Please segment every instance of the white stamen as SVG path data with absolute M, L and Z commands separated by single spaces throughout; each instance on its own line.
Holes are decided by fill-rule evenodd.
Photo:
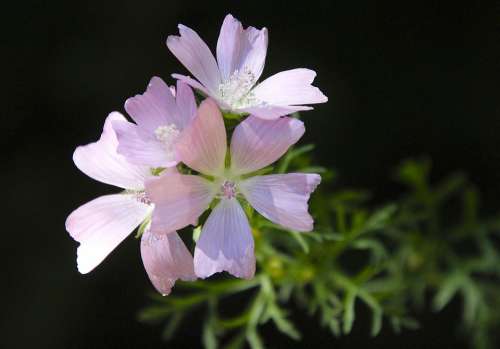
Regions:
M 161 142 L 164 146 L 168 157 L 173 160 L 174 156 L 174 144 L 178 137 L 180 132 L 177 127 L 173 124 L 166 125 L 160 126 L 154 131 L 156 139 Z
M 228 79 L 219 85 L 219 92 L 221 99 L 233 109 L 245 108 L 259 103 L 251 89 L 256 84 L 256 77 L 246 65 L 242 70 L 235 70 Z
M 147 205 L 151 205 L 152 203 L 148 197 L 145 191 L 138 191 L 136 192 L 135 193 L 135 199 L 139 202 Z

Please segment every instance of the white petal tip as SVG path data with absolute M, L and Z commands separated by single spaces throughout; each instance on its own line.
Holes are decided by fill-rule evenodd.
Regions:
M 92 271 L 92 268 L 90 268 L 87 266 L 79 264 L 77 264 L 77 268 L 79 273 L 84 275 L 90 273 L 88 272 Z
M 324 103 L 328 102 L 328 97 L 326 96 L 318 89 L 318 91 L 321 97 L 319 99 L 318 97 L 318 102 L 316 103 Z
M 180 37 L 176 35 L 169 35 L 166 40 L 166 44 L 169 49 L 172 50 L 171 45 L 179 41 Z
M 318 174 L 310 174 L 307 178 L 307 184 L 309 192 L 313 192 L 320 183 L 321 181 L 321 176 Z

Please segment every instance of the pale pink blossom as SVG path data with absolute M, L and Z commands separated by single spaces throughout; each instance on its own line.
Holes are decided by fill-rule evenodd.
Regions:
M 194 76 L 197 80 L 176 73 L 171 76 L 187 83 L 215 100 L 223 110 L 233 113 L 241 114 L 248 113 L 264 119 L 274 119 L 293 112 L 313 109 L 307 105 L 327 102 L 327 97 L 317 88 L 311 85 L 316 75 L 312 70 L 301 68 L 283 71 L 268 78 L 261 83 L 257 83 L 263 71 L 267 51 L 268 39 L 268 33 L 266 28 L 259 30 L 253 27 L 243 29 L 242 24 L 231 15 L 227 15 L 222 25 L 217 44 L 216 52 L 217 60 L 206 44 L 195 31 L 183 25 L 178 25 L 180 36 L 168 36 L 167 45 L 170 50 L 179 60 Z
M 151 216 L 154 206 L 147 197 L 144 188 L 144 181 L 152 176 L 149 167 L 130 163 L 121 155 L 117 153 L 118 140 L 113 125 L 120 123 L 128 123 L 121 113 L 114 112 L 107 117 L 101 137 L 97 142 L 78 147 L 74 152 L 73 159 L 79 169 L 93 179 L 125 189 L 123 192 L 99 197 L 81 206 L 70 214 L 66 221 L 66 229 L 74 240 L 80 243 L 77 252 L 77 269 L 84 274 L 90 272 L 104 260 L 134 229 Z M 148 227 L 142 237 L 141 254 L 145 268 L 153 284 L 160 293 L 168 294 L 176 279 L 194 280 L 193 258 L 174 230 L 151 233 Z
M 163 167 L 171 167 L 177 165 L 178 161 L 176 150 L 176 141 L 182 131 L 192 120 L 196 114 L 196 103 L 194 95 L 190 87 L 178 80 L 177 89 L 168 87 L 160 77 L 153 77 L 144 93 L 128 99 L 125 104 L 125 108 L 136 124 L 118 121 L 113 125 L 119 141 L 118 152 L 126 157 L 129 162 L 140 165 L 147 165 L 154 168 Z
M 313 227 L 313 220 L 308 211 L 308 198 L 322 179 L 316 174 L 299 173 L 251 176 L 252 173 L 275 162 L 295 143 L 300 139 L 305 130 L 302 122 L 294 118 L 284 117 L 274 120 L 264 120 L 251 115 L 242 121 L 234 130 L 229 151 L 230 155 L 230 165 L 226 166 L 227 141 L 223 118 L 214 100 L 207 99 L 200 105 L 197 117 L 178 140 L 178 152 L 183 163 L 205 176 L 168 173 L 159 177 L 149 178 L 146 182 L 146 194 L 155 205 L 151 228 L 153 232 L 177 230 L 190 224 L 195 225 L 200 215 L 207 209 L 214 197 L 219 201 L 204 224 L 194 252 L 194 269 L 198 277 L 205 278 L 217 272 L 226 271 L 238 277 L 251 278 L 255 272 L 254 242 L 246 215 L 239 202 L 244 197 L 260 214 L 283 227 L 296 231 L 310 231 Z

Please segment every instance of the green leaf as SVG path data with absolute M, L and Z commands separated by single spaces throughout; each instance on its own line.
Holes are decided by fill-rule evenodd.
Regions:
M 352 328 L 355 315 L 354 314 L 354 310 L 356 295 L 356 290 L 354 289 L 348 289 L 345 295 L 344 302 L 343 325 L 343 333 L 346 334 L 350 333 L 350 332 Z
M 395 204 L 390 204 L 375 211 L 367 220 L 363 229 L 363 232 L 366 232 L 374 230 L 382 229 L 386 225 L 389 220 L 394 214 L 397 208 Z
M 260 294 L 255 298 L 252 306 L 250 312 L 248 324 L 252 327 L 256 327 L 259 324 L 262 313 L 263 314 L 265 307 L 266 301 L 262 293 L 258 293 Z
M 253 329 L 248 330 L 246 334 L 246 337 L 250 345 L 251 349 L 264 349 L 264 346 L 260 337 L 254 327 Z
M 163 306 L 159 306 L 155 305 L 156 306 L 151 306 L 143 309 L 143 310 L 139 312 L 138 317 L 139 321 L 144 322 L 156 321 L 159 320 L 164 319 L 174 312 L 174 309 Z
M 248 312 L 244 312 L 238 316 L 232 318 L 226 319 L 218 319 L 218 324 L 219 326 L 224 328 L 225 329 L 231 329 L 241 327 L 246 325 L 248 321 L 249 317 L 249 313 Z
M 402 182 L 408 185 L 419 188 L 426 182 L 430 172 L 431 166 L 431 162 L 427 158 L 422 160 L 406 160 L 398 167 L 397 172 L 397 178 Z
M 434 193 L 434 198 L 437 202 L 441 202 L 447 199 L 452 195 L 456 193 L 464 186 L 465 182 L 465 177 L 461 174 L 455 174 L 446 179 L 444 182 L 437 187 Z
M 321 166 L 309 166 L 307 167 L 300 168 L 299 167 L 298 172 L 305 173 L 312 173 L 323 174 L 328 172 L 330 171 L 326 168 Z M 333 176 L 333 171 L 331 175 Z
M 246 333 L 245 331 L 241 331 L 231 339 L 229 343 L 228 343 L 222 348 L 227 349 L 241 349 L 245 343 Z
M 210 298 L 208 301 L 207 317 L 204 323 L 203 330 L 202 338 L 203 344 L 206 349 L 216 349 L 218 345 L 217 341 L 217 337 L 215 332 L 215 328 L 217 319 L 216 309 L 217 305 L 217 301 L 216 298 Z
M 333 334 L 336 337 L 340 335 L 340 325 L 338 319 L 332 317 L 328 323 L 328 326 L 330 330 Z
M 313 150 L 315 146 L 312 144 L 308 144 L 296 148 L 292 148 L 292 149 L 288 151 L 281 161 L 277 171 L 279 173 L 286 173 L 290 165 L 291 161 L 303 154 L 304 154 Z
M 373 260 L 376 264 L 388 257 L 388 254 L 385 248 L 383 243 L 375 239 L 363 238 L 365 239 L 360 239 L 353 241 L 352 245 L 355 249 L 368 250 L 372 251 Z
M 342 205 L 352 207 L 354 207 L 366 202 L 370 199 L 370 193 L 365 191 L 359 190 L 341 190 L 332 195 L 331 202 L 333 207 L 336 207 L 338 205 Z
M 184 312 L 174 312 L 168 321 L 162 333 L 162 338 L 167 341 L 171 339 L 182 322 L 184 318 L 185 314 Z
M 479 316 L 480 310 L 483 303 L 483 298 L 481 292 L 474 282 L 469 278 L 465 278 L 463 285 L 462 290 L 464 301 L 464 311 L 463 309 L 464 322 L 469 326 L 473 326 L 477 320 Z
M 409 317 L 404 317 L 400 319 L 400 324 L 401 322 L 402 327 L 413 330 L 420 328 L 420 324 L 419 323 L 416 319 Z
M 391 325 L 394 331 L 398 334 L 400 333 L 403 328 L 405 328 L 411 330 L 415 330 L 419 328 L 420 326 L 417 320 L 413 318 L 409 317 L 402 317 L 394 316 L 390 318 Z
M 309 246 L 307 242 L 302 235 L 302 233 L 295 231 L 288 231 L 290 234 L 300 246 L 306 254 L 309 253 Z
M 214 332 L 214 329 L 212 325 L 208 323 L 205 323 L 203 327 L 203 331 L 202 338 L 203 344 L 206 349 L 216 349 L 217 347 L 217 340 L 216 336 Z
M 292 295 L 292 293 L 294 290 L 294 285 L 291 283 L 287 283 L 280 286 L 278 293 L 278 298 L 281 302 L 285 302 L 289 300 Z
M 379 334 L 382 326 L 382 314 L 383 314 L 381 305 L 378 302 L 371 294 L 361 289 L 358 293 L 358 297 L 371 309 L 372 313 L 372 321 L 371 336 L 373 337 Z
M 275 304 L 269 306 L 269 312 L 270 316 L 276 325 L 279 331 L 287 335 L 295 340 L 300 340 L 301 336 L 297 329 L 295 327 L 292 322 L 287 319 L 283 311 Z
M 438 291 L 433 300 L 433 307 L 435 311 L 441 311 L 451 300 L 460 288 L 464 279 L 461 273 L 455 272 L 457 273 L 452 274 L 443 281 Z

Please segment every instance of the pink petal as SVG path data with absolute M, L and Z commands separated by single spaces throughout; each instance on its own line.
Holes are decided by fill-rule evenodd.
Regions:
M 176 103 L 172 91 L 164 81 L 158 77 L 153 77 L 150 81 L 146 90 L 143 94 L 128 99 L 125 103 L 125 108 L 127 112 L 140 127 L 148 132 L 153 133 L 159 126 L 163 126 L 169 124 L 174 124 L 180 128 L 180 118 Z
M 195 97 L 193 92 L 189 85 L 179 80 L 177 83 L 177 89 L 176 100 L 177 108 L 179 112 L 180 119 L 180 123 L 179 128 L 183 129 L 196 117 L 197 107 Z
M 318 88 L 311 85 L 316 75 L 314 71 L 307 69 L 299 68 L 278 73 L 268 78 L 254 88 L 253 93 L 257 99 L 264 102 L 269 105 L 281 107 L 298 106 L 309 104 L 323 103 L 327 101 L 327 98 Z
M 253 75 L 256 82 L 260 77 L 264 68 L 267 51 L 268 41 L 268 32 L 266 27 L 260 30 L 253 27 L 248 27 L 244 33 L 240 49 L 240 60 L 238 68 L 240 71 L 245 69 L 245 66 Z
M 164 145 L 160 142 L 150 133 L 131 123 L 124 121 L 113 121 L 113 127 L 116 132 L 119 143 L 118 148 L 118 153 L 122 154 L 130 163 L 141 165 L 146 165 L 150 167 L 171 167 L 177 165 L 178 161 L 167 152 Z
M 179 137 L 176 147 L 179 155 L 180 160 L 193 169 L 204 174 L 218 176 L 222 174 L 224 170 L 224 164 L 227 147 L 225 125 L 221 113 L 219 109 L 213 100 L 207 99 L 202 102 L 198 110 L 198 115 L 190 125 Z
M 241 71 L 246 68 L 254 75 L 255 81 L 260 77 L 264 66 L 267 49 L 267 29 L 257 30 L 256 28 L 250 27 L 244 30 L 240 22 L 230 14 L 225 17 L 220 33 L 217 44 L 217 59 L 219 67 L 223 80 L 228 80 L 235 70 Z
M 199 176 L 187 175 L 183 175 L 176 173 L 167 173 L 159 177 L 153 177 L 146 181 L 146 190 L 147 196 L 155 205 L 155 209 L 153 213 L 152 220 L 151 230 L 156 233 L 168 232 L 177 230 L 191 224 L 195 225 L 199 216 L 207 209 L 218 188 L 211 182 Z
M 290 146 L 297 142 L 305 132 L 304 124 L 299 120 L 293 118 L 285 117 L 275 120 L 263 120 L 257 117 L 251 115 L 241 122 L 234 131 L 232 137 L 230 150 L 231 154 L 231 172 L 235 174 L 246 174 L 260 169 L 276 161 L 288 150 Z
M 176 232 L 157 234 L 153 233 L 147 228 L 142 236 L 141 243 L 141 254 L 144 266 L 149 277 L 156 290 L 164 296 L 169 294 L 177 279 L 181 279 L 185 281 L 192 281 L 196 280 L 196 276 L 194 272 L 193 258 L 184 243 Z
M 97 198 L 81 206 L 70 214 L 66 221 L 66 229 L 74 239 L 80 243 L 77 253 L 77 260 L 78 270 L 83 274 L 90 272 L 105 259 L 107 255 L 113 251 L 147 216 L 152 210 L 151 206 L 139 202 L 133 194 L 117 194 L 113 195 L 108 195 Z
M 101 182 L 117 186 L 126 189 L 132 189 L 139 190 L 143 189 L 143 182 L 150 174 L 149 167 L 134 165 L 128 162 L 123 155 L 117 153 L 118 142 L 116 134 L 111 124 L 117 121 L 126 122 L 126 119 L 119 112 L 113 112 L 107 118 L 105 122 L 103 132 L 99 141 L 83 146 L 79 146 L 75 151 L 73 155 L 73 160 L 76 166 L 84 173 L 90 177 Z
M 223 199 L 214 209 L 203 226 L 201 234 L 196 246 L 194 256 L 194 260 L 195 272 L 198 277 L 205 278 L 210 276 L 215 273 L 219 272 L 226 271 L 237 277 L 249 279 L 253 277 L 255 273 L 255 266 L 254 243 L 247 218 L 242 208 L 236 199 Z
M 229 13 L 225 18 L 222 25 L 218 39 L 216 52 L 217 56 L 217 60 L 221 75 L 223 80 L 228 80 L 238 63 L 239 59 L 241 37 L 243 32 L 242 24 L 231 15 Z
M 180 36 L 169 36 L 166 43 L 170 50 L 177 58 L 208 90 L 212 94 L 216 94 L 220 81 L 220 75 L 218 67 L 214 57 L 210 50 L 203 40 L 198 35 L 195 31 L 181 24 L 178 27 Z
M 187 84 L 195 89 L 200 91 L 206 96 L 211 96 L 211 93 L 202 85 L 197 81 L 190 77 L 179 74 L 172 74 L 171 76 L 174 78 L 179 80 Z
M 262 215 L 275 223 L 287 228 L 298 231 L 309 231 L 313 229 L 313 220 L 308 211 L 308 202 L 310 195 L 315 189 L 320 182 L 321 178 L 319 175 L 315 174 L 291 173 L 293 174 L 283 174 L 251 177 L 239 183 L 239 188 L 250 204 Z

